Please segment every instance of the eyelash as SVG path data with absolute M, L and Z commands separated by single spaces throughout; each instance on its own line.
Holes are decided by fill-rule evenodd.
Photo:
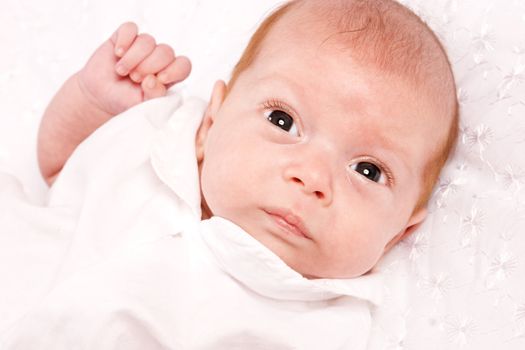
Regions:
M 275 99 L 271 99 L 266 101 L 262 105 L 264 109 L 271 110 L 281 110 L 284 112 L 288 113 L 294 120 L 295 122 L 295 115 L 293 110 L 287 105 L 283 102 L 279 100 Z
M 262 104 L 262 107 L 267 110 L 281 110 L 289 114 L 294 120 L 296 123 L 294 111 L 286 104 L 280 100 L 276 99 L 269 99 Z M 394 177 L 392 173 L 388 167 L 384 163 L 372 158 L 366 157 L 362 157 L 357 160 L 357 162 L 363 162 L 365 161 L 376 164 L 378 166 L 382 173 L 384 173 L 386 177 L 386 185 L 391 187 L 394 183 Z

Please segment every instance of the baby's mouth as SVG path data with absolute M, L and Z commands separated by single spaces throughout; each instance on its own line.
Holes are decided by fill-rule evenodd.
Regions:
M 286 209 L 278 208 L 273 208 L 269 209 L 264 210 L 267 214 L 271 216 L 274 221 L 285 231 L 293 235 L 308 239 L 311 239 L 310 235 L 303 222 L 301 218 L 292 212 Z

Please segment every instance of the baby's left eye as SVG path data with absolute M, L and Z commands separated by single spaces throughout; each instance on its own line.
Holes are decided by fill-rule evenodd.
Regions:
M 296 136 L 298 135 L 297 129 L 293 118 L 287 113 L 281 110 L 273 110 L 266 113 L 267 120 L 273 124 L 277 126 L 287 132 Z
M 385 183 L 384 176 L 380 168 L 374 164 L 369 162 L 359 162 L 350 166 L 352 170 L 357 172 L 368 179 L 374 182 L 381 183 Z

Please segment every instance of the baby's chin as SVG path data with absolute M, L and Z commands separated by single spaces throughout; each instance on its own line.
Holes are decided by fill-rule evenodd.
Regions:
M 373 273 L 374 266 L 368 268 L 364 267 L 360 269 L 337 266 L 330 265 L 320 266 L 305 265 L 300 262 L 294 261 L 288 261 L 283 257 L 283 261 L 294 270 L 300 274 L 305 278 L 310 280 L 321 279 L 353 279 Z
M 359 277 L 354 274 L 342 273 L 335 273 L 332 271 L 328 272 L 330 273 L 317 272 L 319 273 L 305 272 L 297 271 L 301 269 L 294 269 L 292 266 L 292 270 L 293 269 L 300 274 L 305 278 L 310 280 L 325 279 L 349 279 Z

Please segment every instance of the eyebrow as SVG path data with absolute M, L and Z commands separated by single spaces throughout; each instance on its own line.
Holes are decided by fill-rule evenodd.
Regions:
M 402 144 L 401 143 L 397 143 L 389 137 L 382 133 L 383 134 L 379 134 L 378 139 L 377 141 L 381 144 L 381 148 L 387 150 L 393 150 L 405 156 L 407 156 L 406 152 L 401 148 Z
M 408 161 L 410 158 L 405 149 L 401 148 L 404 143 L 396 143 L 395 141 L 388 137 L 383 133 L 378 135 L 376 141 L 380 145 L 376 146 L 381 152 L 386 153 L 390 159 L 392 156 L 395 160 L 395 161 L 405 168 L 410 172 L 412 172 L 412 168 Z M 388 161 L 387 164 L 390 165 L 391 161 Z
M 273 74 L 275 75 L 258 78 L 257 79 L 258 82 L 264 82 L 277 83 L 280 87 L 285 89 L 286 91 L 290 93 L 296 98 L 300 95 L 302 95 L 304 90 L 303 86 L 278 73 Z

